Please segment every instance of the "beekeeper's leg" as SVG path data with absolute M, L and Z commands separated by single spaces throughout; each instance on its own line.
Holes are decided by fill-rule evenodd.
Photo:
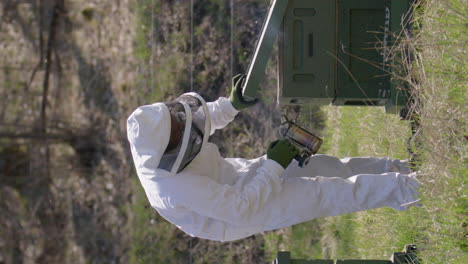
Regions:
M 332 216 L 382 207 L 390 207 L 400 211 L 408 209 L 402 205 L 415 201 L 417 194 L 417 189 L 418 183 L 409 177 L 396 172 L 392 172 L 378 175 L 372 174 L 366 174 L 356 175 L 346 179 L 335 177 L 289 177 L 284 179 L 283 189 L 280 194 L 272 198 L 267 204 L 275 213 L 272 217 L 268 226 L 272 229 L 288 226 L 320 217 Z
M 318 176 L 329 177 L 334 177 L 347 178 L 353 175 L 351 170 L 342 163 L 338 158 L 331 156 L 319 154 L 310 157 L 308 162 L 303 168 L 299 167 L 297 161 L 293 160 L 291 164 L 285 172 L 285 175 L 296 177 L 314 177 Z
M 388 172 L 399 172 L 403 174 L 407 174 L 411 173 L 410 166 L 408 162 L 395 159 L 384 158 L 368 157 L 352 157 L 350 158 L 345 158 L 340 160 L 344 165 L 346 167 L 351 171 L 352 175 L 363 174 L 380 174 Z

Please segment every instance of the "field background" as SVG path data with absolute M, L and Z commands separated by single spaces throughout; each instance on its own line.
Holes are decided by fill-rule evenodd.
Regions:
M 424 263 L 467 263 L 467 120 L 467 80 L 468 2 L 464 0 L 418 0 L 414 36 L 401 36 L 401 47 L 413 51 L 413 63 L 404 65 L 398 78 L 410 88 L 414 103 L 410 110 L 419 124 L 412 139 L 411 121 L 386 114 L 382 108 L 366 107 L 302 107 L 301 123 L 319 132 L 326 140 L 320 152 L 338 156 L 389 156 L 402 159 L 415 159 L 414 167 L 422 184 L 421 195 L 423 206 L 403 212 L 381 209 L 315 220 L 288 228 L 256 235 L 246 239 L 229 243 L 218 243 L 189 237 L 161 218 L 151 209 L 135 174 L 126 139 L 125 118 L 139 105 L 173 98 L 184 92 L 197 91 L 210 101 L 229 93 L 231 76 L 244 71 L 269 4 L 267 0 L 234 1 L 222 0 L 198 0 L 191 11 L 190 1 L 152 0 L 84 1 L 77 0 L 19 1 L 8 0 L 0 2 L 0 92 L 2 99 L 0 106 L 0 263 L 267 263 L 281 250 L 292 251 L 292 258 L 389 258 L 392 252 L 400 251 L 406 244 L 417 244 Z M 262 87 L 262 103 L 239 114 L 231 125 L 211 138 L 224 156 L 256 157 L 265 153 L 268 143 L 275 139 L 282 109 L 275 104 L 276 60 L 274 55 L 269 63 Z M 407 149 L 409 143 L 413 152 L 413 157 Z

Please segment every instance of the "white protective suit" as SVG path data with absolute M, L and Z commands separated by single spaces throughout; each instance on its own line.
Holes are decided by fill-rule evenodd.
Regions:
M 135 110 L 128 119 L 128 137 L 138 176 L 152 206 L 163 217 L 191 236 L 220 241 L 229 241 L 244 238 L 260 232 L 286 227 L 320 217 L 332 216 L 381 207 L 389 207 L 399 210 L 407 210 L 403 204 L 415 201 L 417 182 L 406 175 L 410 171 L 402 161 L 383 158 L 347 158 L 342 160 L 326 155 L 314 155 L 307 166 L 301 169 L 295 160 L 285 169 L 276 162 L 263 156 L 255 159 L 231 158 L 222 158 L 217 146 L 208 142 L 203 145 L 199 154 L 181 173 L 171 175 L 168 171 L 157 169 L 159 161 L 167 146 L 170 136 L 170 114 L 165 104 L 157 103 L 143 106 Z M 208 104 L 211 120 L 211 133 L 226 126 L 238 113 L 227 98 L 221 97 L 216 101 Z

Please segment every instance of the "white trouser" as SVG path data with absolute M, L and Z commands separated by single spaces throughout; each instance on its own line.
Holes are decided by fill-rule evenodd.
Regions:
M 402 205 L 416 200 L 418 183 L 413 179 L 405 174 L 410 172 L 405 162 L 383 158 L 352 158 L 340 159 L 324 155 L 317 155 L 312 157 L 309 163 L 303 168 L 298 167 L 296 162 L 289 166 L 284 175 L 283 190 L 265 205 L 282 209 L 282 223 L 274 221 L 270 224 L 271 229 L 279 228 L 321 217 L 332 216 L 382 207 L 389 207 L 402 211 L 408 208 Z

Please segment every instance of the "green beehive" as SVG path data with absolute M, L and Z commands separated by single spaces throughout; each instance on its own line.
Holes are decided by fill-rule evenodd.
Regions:
M 308 103 L 321 105 L 325 104 L 344 105 L 386 105 L 389 112 L 396 112 L 406 104 L 406 99 L 391 81 L 391 74 L 386 66 L 391 62 L 387 60 L 389 47 L 394 41 L 391 36 L 402 29 L 402 24 L 406 24 L 411 0 L 339 0 L 335 1 L 321 0 L 289 0 L 288 5 L 284 13 L 283 20 L 279 36 L 279 101 L 283 104 L 297 104 Z

